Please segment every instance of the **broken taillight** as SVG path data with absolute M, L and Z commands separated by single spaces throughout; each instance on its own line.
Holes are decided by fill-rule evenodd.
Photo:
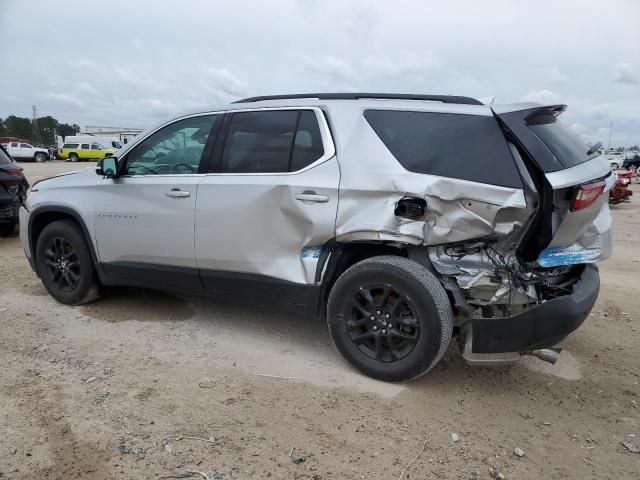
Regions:
M 21 171 L 17 169 L 10 169 L 8 170 L 4 170 L 4 174 L 5 173 L 11 176 L 22 177 L 24 176 L 22 172 L 23 171 Z
M 583 209 L 593 204 L 603 192 L 606 184 L 604 180 L 599 182 L 589 183 L 580 185 L 577 192 L 570 211 L 575 211 Z

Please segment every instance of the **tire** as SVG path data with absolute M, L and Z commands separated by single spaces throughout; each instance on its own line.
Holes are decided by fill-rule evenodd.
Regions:
M 619 165 L 618 164 L 614 162 L 615 163 L 611 163 L 611 168 L 614 169 L 618 169 L 619 167 Z
M 39 152 L 35 154 L 34 159 L 37 163 L 42 163 L 46 161 L 47 160 L 47 156 L 43 153 Z
M 36 253 L 36 261 L 38 272 L 47 291 L 59 302 L 68 305 L 76 305 L 89 302 L 99 297 L 99 285 L 92 258 L 83 233 L 77 223 L 71 220 L 60 220 L 51 223 L 44 228 L 37 240 Z
M 444 355 L 452 338 L 453 324 L 451 304 L 444 289 L 438 280 L 428 269 L 414 261 L 399 256 L 377 256 L 362 261 L 349 268 L 338 278 L 329 295 L 327 313 L 328 327 L 335 346 L 350 364 L 368 376 L 381 380 L 396 382 L 412 380 L 428 372 Z
M 14 221 L 7 223 L 0 223 L 0 237 L 9 237 L 15 234 L 16 229 L 18 222 Z
M 77 154 L 76 153 L 72 153 L 70 154 L 69 155 L 69 160 L 72 162 L 78 162 L 79 160 L 79 158 Z

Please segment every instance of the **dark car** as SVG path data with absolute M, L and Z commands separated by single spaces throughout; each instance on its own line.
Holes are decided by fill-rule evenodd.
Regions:
M 8 236 L 14 233 L 19 220 L 18 214 L 21 203 L 26 197 L 28 183 L 20 167 L 13 161 L 4 148 L 0 145 L 0 236 Z
M 640 155 L 636 153 L 628 156 L 624 159 L 623 166 L 623 168 L 627 169 L 631 169 L 632 167 L 636 169 L 640 169 Z

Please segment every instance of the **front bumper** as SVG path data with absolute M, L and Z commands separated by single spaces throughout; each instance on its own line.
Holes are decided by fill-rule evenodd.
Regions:
M 472 353 L 492 353 L 521 352 L 550 347 L 555 345 L 575 330 L 584 322 L 596 301 L 600 285 L 598 268 L 592 264 L 587 264 L 574 288 L 573 293 L 563 297 L 552 299 L 524 312 L 510 317 L 500 318 L 480 318 L 472 320 Z

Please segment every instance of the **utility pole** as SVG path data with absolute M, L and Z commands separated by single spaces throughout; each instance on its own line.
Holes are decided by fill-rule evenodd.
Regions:
M 612 130 L 613 121 L 610 121 L 609 137 L 608 144 L 608 150 L 612 149 L 611 148 Z
M 32 105 L 32 139 L 33 143 L 37 146 L 41 144 L 40 134 L 37 122 L 37 116 L 38 114 L 36 105 Z

